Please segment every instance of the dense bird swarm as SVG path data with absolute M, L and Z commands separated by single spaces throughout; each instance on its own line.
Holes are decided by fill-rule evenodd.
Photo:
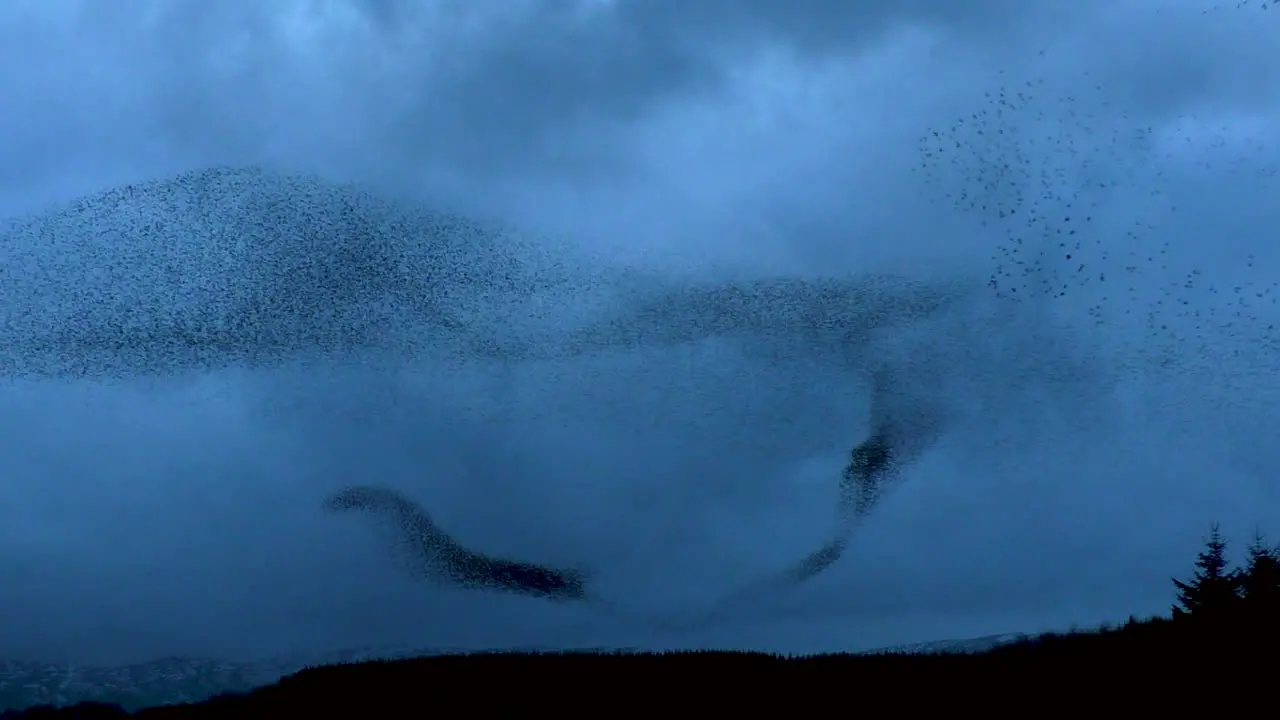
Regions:
M 615 311 L 574 331 L 514 338 L 484 315 L 498 297 L 527 296 L 549 287 L 569 287 L 568 275 L 545 262 L 524 264 L 530 251 L 493 228 L 378 198 L 360 188 L 253 168 L 217 168 L 103 192 L 54 211 L 12 223 L 2 236 L 6 256 L 4 373 L 14 378 L 121 377 L 207 371 L 233 366 L 257 367 L 303 359 L 337 362 L 374 350 L 427 354 L 444 345 L 477 361 L 552 358 L 650 346 L 666 347 L 721 336 L 768 342 L 779 352 L 834 352 L 856 372 L 867 363 L 864 351 L 877 333 L 940 312 L 968 292 L 961 286 L 884 276 L 809 279 L 779 278 L 679 286 L 627 287 Z M 436 525 L 424 508 L 391 488 L 359 486 L 340 491 L 325 501 L 329 511 L 366 511 L 393 523 L 400 554 L 421 577 L 458 586 L 564 600 L 585 600 L 591 572 L 551 568 L 472 552 Z M 853 517 L 870 511 L 894 459 L 883 449 L 904 438 L 896 419 L 888 418 L 866 447 L 858 450 L 844 483 L 848 519 L 838 537 L 791 573 L 799 581 L 830 565 L 843 552 Z
M 520 291 L 518 258 L 497 249 L 513 244 L 500 230 L 450 215 L 427 212 L 408 204 L 388 202 L 357 187 L 252 168 L 216 168 L 101 192 L 54 211 L 13 222 L 0 230 L 0 249 L 4 256 L 2 373 L 11 377 L 125 377 L 161 373 L 204 371 L 231 365 L 260 366 L 304 356 L 339 356 L 375 347 L 414 351 L 448 333 L 466 332 L 466 299 L 487 293 Z M 396 332 L 406 326 L 422 332 Z
M 397 544 L 413 571 L 420 576 L 464 588 L 497 591 L 560 600 L 586 600 L 586 583 L 590 574 L 580 569 L 558 569 L 484 555 L 465 548 L 434 524 L 426 510 L 400 493 L 388 488 L 372 486 L 354 486 L 339 491 L 326 499 L 326 507 L 333 511 L 366 511 L 391 520 Z
M 971 111 L 921 138 L 919 167 L 926 197 L 971 220 L 992 243 L 991 267 L 985 290 L 968 282 L 884 276 L 744 279 L 688 285 L 657 281 L 634 282 L 569 268 L 536 245 L 497 228 L 387 200 L 358 187 L 253 168 L 216 168 L 103 192 L 54 211 L 12 222 L 1 234 L 4 347 L 0 372 L 11 378 L 131 377 L 270 365 L 301 360 L 339 362 L 375 352 L 430 357 L 446 352 L 473 362 L 541 360 L 733 338 L 776 356 L 826 355 L 866 378 L 872 391 L 870 436 L 853 450 L 841 481 L 839 530 L 827 543 L 769 582 L 800 583 L 830 567 L 846 550 L 853 527 L 877 506 L 908 464 L 931 446 L 955 418 L 918 380 L 879 348 L 885 339 L 985 298 L 997 322 L 1009 305 L 1078 302 L 1096 327 L 1141 328 L 1142 346 L 1181 360 L 1221 349 L 1223 336 L 1273 349 L 1277 339 L 1266 312 L 1280 294 L 1261 274 L 1219 287 L 1194 268 L 1181 275 L 1171 269 L 1169 231 L 1178 221 L 1179 202 L 1167 188 L 1165 173 L 1197 159 L 1184 148 L 1168 158 L 1168 131 L 1133 125 L 1096 84 L 1093 96 L 1045 97 L 1045 84 L 1032 78 L 993 89 Z M 589 601 L 590 570 L 545 567 L 470 551 L 435 524 L 426 510 L 391 487 L 359 486 L 338 491 L 324 503 L 331 512 L 365 511 L 392 523 L 401 554 L 419 575 L 451 585 L 562 600 Z M 555 325 L 524 301 L 541 293 L 561 302 L 589 296 L 609 309 L 583 322 Z M 1257 157 L 1278 157 L 1273 148 L 1256 139 L 1242 158 L 1212 172 L 1253 173 L 1250 183 L 1275 188 L 1277 165 L 1258 167 Z M 988 326 L 976 322 L 954 345 L 984 341 Z M 1209 153 L 1221 164 L 1221 146 Z

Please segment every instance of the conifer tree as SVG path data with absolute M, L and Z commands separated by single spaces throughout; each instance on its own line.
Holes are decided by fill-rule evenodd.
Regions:
M 1190 582 L 1172 579 L 1178 591 L 1177 603 L 1173 608 L 1174 618 L 1189 616 L 1200 619 L 1220 618 L 1239 607 L 1241 575 L 1230 568 L 1226 556 L 1226 542 L 1215 522 L 1206 541 L 1205 549 L 1199 553 L 1195 564 L 1196 570 Z
M 1251 615 L 1258 619 L 1269 616 L 1280 616 L 1280 548 L 1268 545 L 1263 535 L 1259 531 L 1254 537 L 1247 551 L 1246 565 L 1240 576 L 1240 588 L 1244 603 Z

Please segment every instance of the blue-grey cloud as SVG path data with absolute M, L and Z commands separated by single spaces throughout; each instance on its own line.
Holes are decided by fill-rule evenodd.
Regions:
M 1182 571 L 1211 519 L 1233 534 L 1272 528 L 1277 457 L 1263 430 L 1274 425 L 1275 109 L 1274 12 L 1254 3 L 681 3 L 622 1 L 575 4 L 371 3 L 139 3 L 126 11 L 69 1 L 3 7 L 0 92 L 12 99 L 1 125 L 0 211 L 19 219 L 5 256 L 6 329 L 39 352 L 5 352 L 3 407 L 0 567 L 9 588 L 0 609 L 25 621 L 0 630 L 11 654 L 79 660 L 178 653 L 249 654 L 366 643 L 735 645 L 800 650 L 1001 632 L 1165 609 L 1168 576 Z M 753 328 L 704 336 L 676 322 L 661 329 L 686 342 L 649 344 L 624 319 L 682 290 L 869 276 L 965 287 L 971 300 L 873 334 L 852 370 L 847 357 Z M 454 296 L 425 281 L 428 245 L 366 253 L 322 232 L 334 253 L 308 255 L 302 235 L 266 233 L 226 195 L 182 195 L 213 214 L 201 220 L 143 203 L 200 243 L 169 245 L 116 200 L 84 216 L 59 203 L 130 185 L 155 189 L 204 167 L 272 167 L 272 223 L 320 231 L 336 213 L 322 194 L 376 226 L 390 216 L 473 218 L 459 234 L 512 248 L 465 261 L 487 279 Z M 387 487 L 418 504 L 469 552 L 548 568 L 593 567 L 590 589 L 614 611 L 422 584 L 386 555 L 385 537 L 321 511 L 321 499 L 353 486 Z M 875 369 L 892 377 L 906 408 L 947 418 L 851 535 L 840 559 L 796 588 L 739 596 L 839 536 L 840 478 L 855 443 L 876 436 Z M 528 349 L 559 338 L 608 338 L 610 329 L 632 332 L 632 347 L 531 358 Z M 325 284 L 356 279 L 354 261 L 382 295 L 324 307 Z M 170 283 L 161 258 L 204 271 Z M 716 622 L 666 623 L 675 607 Z M 133 372 L 176 357 L 162 377 Z M 84 237 L 85 219 L 120 234 Z M 264 239 L 238 255 L 233 234 Z M 109 346 L 120 331 L 133 351 Z

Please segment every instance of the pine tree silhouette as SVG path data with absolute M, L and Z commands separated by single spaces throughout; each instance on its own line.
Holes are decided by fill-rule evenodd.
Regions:
M 1215 522 L 1206 541 L 1205 549 L 1199 553 L 1195 564 L 1197 568 L 1190 582 L 1172 579 L 1178 591 L 1177 603 L 1173 608 L 1174 618 L 1189 617 L 1200 619 L 1223 619 L 1239 607 L 1240 597 L 1241 574 L 1231 569 L 1226 558 L 1226 542 Z
M 1280 619 L 1280 548 L 1268 545 L 1264 536 L 1259 531 L 1254 537 L 1247 551 L 1246 566 L 1240 576 L 1240 587 L 1244 607 L 1253 621 L 1268 621 L 1273 623 Z

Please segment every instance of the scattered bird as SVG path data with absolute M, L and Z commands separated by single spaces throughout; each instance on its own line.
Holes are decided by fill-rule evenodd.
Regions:
M 1280 155 L 1273 136 L 1242 136 L 1240 129 L 1211 125 L 1191 114 L 1159 128 L 1130 120 L 1119 99 L 1103 84 L 1085 77 L 1073 94 L 1053 94 L 1042 79 L 1026 79 L 985 92 L 982 101 L 954 120 L 925 133 L 919 140 L 917 171 L 926 202 L 939 202 L 974 222 L 992 242 L 987 286 L 996 297 L 1013 302 L 1055 301 L 1080 308 L 1095 327 L 1113 326 L 1120 332 L 1142 331 L 1141 346 L 1149 355 L 1195 366 L 1219 355 L 1226 339 L 1239 346 L 1280 347 L 1275 328 L 1278 285 L 1254 255 L 1240 257 L 1233 279 L 1215 283 L 1202 268 L 1179 268 L 1169 237 L 1186 224 L 1173 174 L 1197 172 L 1223 186 L 1233 181 L 1264 195 L 1260 188 L 1278 186 Z

